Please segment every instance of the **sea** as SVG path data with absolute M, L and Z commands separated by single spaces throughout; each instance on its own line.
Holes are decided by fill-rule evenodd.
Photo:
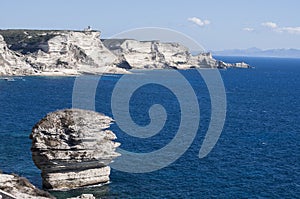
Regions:
M 212 110 L 210 93 L 203 78 L 196 69 L 178 71 L 188 82 L 195 94 L 198 104 L 191 104 L 195 110 L 199 107 L 200 113 L 199 128 L 192 142 L 183 154 L 174 161 L 162 168 L 149 172 L 138 173 L 122 171 L 113 168 L 110 177 L 110 182 L 104 185 L 60 192 L 50 192 L 58 198 L 64 198 L 79 195 L 83 193 L 92 193 L 97 198 L 300 198 L 300 63 L 300 59 L 281 58 L 223 57 L 214 58 L 232 63 L 243 61 L 255 67 L 250 69 L 235 69 L 219 70 L 223 81 L 226 95 L 226 118 L 221 134 L 215 146 L 206 157 L 199 158 L 199 152 L 210 123 Z M 15 173 L 26 178 L 37 187 L 42 188 L 42 183 L 39 169 L 34 165 L 31 155 L 31 141 L 29 137 L 32 127 L 49 112 L 72 107 L 72 98 L 74 85 L 76 77 L 15 77 L 14 81 L 0 80 L 0 168 L 3 173 Z M 132 95 L 130 101 L 130 110 L 131 118 L 137 125 L 145 126 L 151 122 L 149 110 L 152 105 L 159 104 L 164 108 L 167 115 L 167 119 L 162 129 L 155 136 L 144 138 L 137 138 L 125 132 L 115 123 L 110 127 L 117 136 L 123 150 L 139 153 L 149 153 L 160 149 L 169 144 L 176 135 L 180 124 L 180 102 L 172 90 L 158 84 L 152 83 L 140 87 Z M 103 75 L 96 88 L 95 101 L 95 110 L 103 113 L 114 118 L 112 111 L 111 101 L 114 89 L 122 75 Z M 175 77 L 172 81 L 175 86 L 180 88 L 180 84 Z M 127 81 L 128 87 L 132 83 Z M 135 165 L 136 169 L 141 165 Z

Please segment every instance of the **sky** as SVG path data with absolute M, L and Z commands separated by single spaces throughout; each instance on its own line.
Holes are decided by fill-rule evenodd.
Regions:
M 93 29 L 100 30 L 103 38 L 107 38 L 120 32 L 136 28 L 149 27 L 159 27 L 171 29 L 184 33 L 194 39 L 206 49 L 211 50 L 236 49 L 241 49 L 255 47 L 263 49 L 282 48 L 293 48 L 300 49 L 300 16 L 299 12 L 300 4 L 300 0 L 223 0 L 208 0 L 204 1 L 200 0 L 153 0 L 149 1 L 137 0 L 108 0 L 53 0 L 49 1 L 35 0 L 15 0 L 3 1 L 1 2 L 0 23 L 0 29 L 70 29 L 81 30 L 90 25 Z

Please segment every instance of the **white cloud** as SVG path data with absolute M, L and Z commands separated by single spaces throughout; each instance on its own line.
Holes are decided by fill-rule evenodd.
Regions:
M 208 20 L 201 20 L 200 18 L 194 17 L 190 17 L 192 18 L 188 18 L 187 20 L 192 22 L 196 24 L 197 25 L 202 27 L 203 26 L 211 24 L 210 23 L 210 21 Z
M 286 32 L 292 34 L 300 34 L 300 27 L 285 27 L 278 29 L 282 32 Z
M 243 31 L 251 32 L 254 31 L 254 28 L 245 27 L 244 29 L 243 27 Z
M 279 27 L 276 23 L 272 22 L 265 22 L 260 25 L 270 28 L 274 31 L 281 33 L 297 34 L 300 34 L 300 27 Z
M 265 22 L 260 25 L 273 29 L 274 29 L 278 27 L 276 23 L 272 22 Z

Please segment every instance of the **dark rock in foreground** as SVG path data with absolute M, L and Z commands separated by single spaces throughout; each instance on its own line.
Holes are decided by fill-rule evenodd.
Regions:
M 119 155 L 115 150 L 120 144 L 113 141 L 117 138 L 114 133 L 108 129 L 113 121 L 110 117 L 91 111 L 75 109 L 67 109 L 54 112 L 49 114 L 34 126 L 30 137 L 32 140 L 32 148 L 31 148 L 33 160 L 37 167 L 42 170 L 43 185 L 45 188 L 59 190 L 76 188 L 108 182 L 110 173 L 110 168 L 108 164 Z

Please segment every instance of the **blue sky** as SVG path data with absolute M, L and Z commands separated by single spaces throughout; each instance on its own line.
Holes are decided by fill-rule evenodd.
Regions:
M 181 1 L 159 0 L 144 1 L 130 0 L 124 1 L 108 0 L 110 1 L 90 0 L 81 1 L 75 0 L 56 0 L 46 1 L 38 0 L 26 1 L 10 0 L 1 2 L 0 23 L 0 29 L 18 28 L 35 29 L 74 29 L 79 30 L 89 25 L 94 29 L 102 30 L 102 37 L 108 37 L 120 32 L 133 28 L 148 27 L 159 27 L 170 28 L 184 33 L 190 36 L 200 43 L 206 49 L 217 50 L 237 48 L 243 48 L 256 47 L 264 49 L 277 48 L 295 48 L 300 49 L 300 1 L 296 0 L 254 0 L 250 1 L 242 0 L 208 0 L 204 1 L 200 0 Z

